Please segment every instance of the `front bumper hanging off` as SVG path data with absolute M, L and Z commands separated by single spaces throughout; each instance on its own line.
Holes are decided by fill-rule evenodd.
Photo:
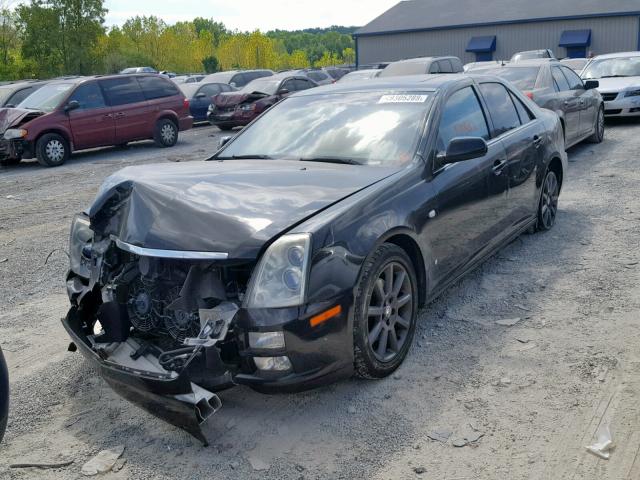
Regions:
M 219 410 L 222 404 L 218 396 L 191 382 L 188 373 L 184 370 L 179 374 L 157 371 L 143 371 L 103 359 L 92 347 L 88 338 L 83 332 L 82 325 L 77 309 L 72 308 L 62 322 L 73 342 L 69 348 L 77 347 L 84 356 L 99 368 L 100 373 L 109 385 L 121 396 L 162 420 L 185 430 L 207 446 L 208 441 L 202 430 L 202 426 L 208 418 Z

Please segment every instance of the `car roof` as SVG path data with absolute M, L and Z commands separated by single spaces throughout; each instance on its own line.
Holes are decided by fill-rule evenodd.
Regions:
M 486 65 L 486 69 L 501 68 L 513 68 L 534 67 L 538 67 L 548 65 L 559 64 L 560 62 L 554 59 L 531 59 L 529 60 L 524 60 L 517 62 L 513 62 L 501 64 L 497 63 L 496 65 Z M 479 71 L 482 68 L 478 68 Z
M 436 60 L 457 58 L 458 57 L 448 56 L 431 56 L 427 57 L 419 57 L 401 60 L 391 63 L 419 63 L 431 61 Z
M 49 82 L 45 81 L 33 80 L 21 80 L 19 81 L 15 81 L 9 82 L 5 84 L 0 85 L 1 87 L 6 88 L 11 88 L 16 90 L 30 86 L 38 85 L 42 85 Z
M 446 88 L 461 82 L 471 80 L 486 80 L 490 79 L 504 84 L 504 80 L 492 75 L 484 75 L 473 73 L 460 73 L 458 74 L 431 74 L 376 78 L 368 80 L 343 83 L 339 82 L 331 85 L 323 86 L 295 93 L 294 96 L 301 96 L 312 95 L 322 93 L 337 93 L 389 91 L 399 90 L 410 91 L 434 91 Z
M 599 55 L 593 58 L 595 59 L 607 59 L 623 57 L 640 57 L 640 51 L 631 51 L 629 52 L 622 52 L 600 55 Z

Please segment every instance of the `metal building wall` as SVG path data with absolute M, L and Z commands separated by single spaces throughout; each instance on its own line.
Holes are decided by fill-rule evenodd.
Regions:
M 358 38 L 358 63 L 363 64 L 396 60 L 421 56 L 440 55 L 454 55 L 460 57 L 464 63 L 475 61 L 475 54 L 465 51 L 469 40 L 474 36 L 497 35 L 497 44 L 494 59 L 508 59 L 518 51 L 547 48 L 551 48 L 559 59 L 566 56 L 566 49 L 558 46 L 563 30 L 592 29 L 592 42 L 590 50 L 598 54 L 638 50 L 640 38 L 640 18 L 633 16 L 628 17 L 611 17 L 574 20 L 565 20 L 454 29 L 372 36 L 363 36 Z

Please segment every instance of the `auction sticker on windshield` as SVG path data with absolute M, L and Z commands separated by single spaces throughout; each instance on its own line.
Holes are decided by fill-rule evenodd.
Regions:
M 411 95 L 405 94 L 403 95 L 397 94 L 393 95 L 383 95 L 380 99 L 378 103 L 380 104 L 393 103 L 424 103 L 428 99 L 428 95 Z

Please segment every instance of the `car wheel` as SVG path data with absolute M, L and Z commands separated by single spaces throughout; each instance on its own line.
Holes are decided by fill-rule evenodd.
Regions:
M 596 122 L 594 131 L 593 135 L 588 138 L 589 143 L 600 143 L 604 140 L 605 130 L 605 119 L 604 108 L 601 106 L 596 117 Z
M 354 363 L 356 375 L 362 378 L 376 379 L 388 376 L 400 366 L 409 351 L 415 331 L 418 307 L 417 278 L 411 261 L 406 253 L 396 245 L 382 244 L 366 261 L 357 288 L 354 315 Z
M 36 142 L 36 156 L 39 163 L 44 166 L 49 167 L 54 167 L 62 165 L 69 158 L 70 150 L 68 143 L 61 135 L 53 133 L 42 135 L 42 137 Z
M 168 119 L 162 119 L 157 122 L 155 132 L 154 139 L 157 145 L 163 148 L 169 147 L 173 147 L 177 143 L 178 139 L 178 128 L 172 120 Z
M 548 171 L 546 175 L 542 188 L 542 193 L 538 209 L 536 227 L 536 231 L 548 231 L 554 226 L 557 214 L 559 194 L 559 183 L 556 174 L 552 171 Z

